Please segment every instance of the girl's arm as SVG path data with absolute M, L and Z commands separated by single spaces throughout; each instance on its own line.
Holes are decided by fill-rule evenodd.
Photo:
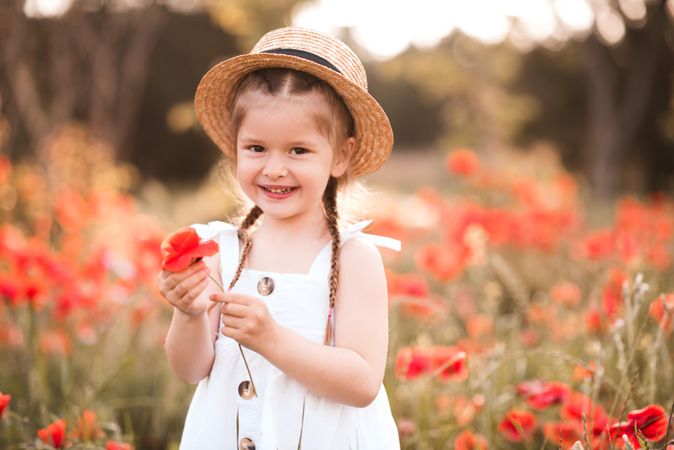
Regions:
M 165 351 L 175 374 L 184 381 L 193 384 L 198 382 L 209 374 L 215 358 L 214 342 L 216 338 L 220 307 L 213 308 L 208 315 L 205 310 L 193 316 L 186 313 L 174 306 L 173 318 L 165 340 Z M 219 281 L 219 254 L 209 257 L 205 257 L 202 263 L 193 264 L 195 270 L 204 263 L 210 270 L 210 275 Z M 209 295 L 220 290 L 211 279 L 194 300 L 195 304 L 200 303 L 206 305 L 210 303 L 207 299 Z
M 229 298 L 229 302 L 222 307 L 228 323 L 232 323 L 233 328 L 225 327 L 222 332 L 237 340 L 260 354 L 281 370 L 304 385 L 315 394 L 352 406 L 365 407 L 373 401 L 380 389 L 385 369 L 388 341 L 388 311 L 386 281 L 380 253 L 371 242 L 360 239 L 351 239 L 344 244 L 340 253 L 340 273 L 338 291 L 335 308 L 335 347 L 315 343 L 308 340 L 271 319 L 264 303 L 254 298 Z

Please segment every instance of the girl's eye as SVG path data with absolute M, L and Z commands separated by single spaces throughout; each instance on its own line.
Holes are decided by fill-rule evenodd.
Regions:
M 291 149 L 291 154 L 298 155 L 309 153 L 310 152 L 306 149 L 298 147 L 296 147 Z
M 248 149 L 255 153 L 260 153 L 264 151 L 265 150 L 264 147 L 263 147 L 259 145 L 252 145 L 248 147 Z

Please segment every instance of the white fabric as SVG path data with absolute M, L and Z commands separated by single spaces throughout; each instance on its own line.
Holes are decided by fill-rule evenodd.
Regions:
M 223 450 L 238 449 L 240 439 L 248 437 L 254 442 L 256 450 L 348 450 L 395 450 L 400 448 L 397 428 L 392 417 L 386 392 L 383 384 L 374 401 L 365 408 L 350 407 L 318 396 L 308 391 L 303 385 L 286 375 L 254 351 L 243 347 L 258 395 L 249 400 L 238 397 L 239 382 L 249 379 L 237 342 L 219 333 L 215 343 L 216 357 L 210 375 L 199 382 L 188 411 L 179 450 Z M 328 277 L 330 267 L 331 243 L 320 251 L 307 274 L 281 273 L 244 269 L 232 291 L 256 296 L 266 302 L 273 318 L 309 340 L 318 343 L 323 342 L 329 305 Z M 207 224 L 192 225 L 202 239 L 216 239 L 220 247 L 221 275 L 225 284 L 232 279 L 238 263 L 239 243 L 235 226 L 216 220 Z M 400 242 L 390 238 L 366 234 L 361 231 L 372 221 L 364 221 L 352 225 L 341 232 L 342 243 L 356 237 L 367 239 L 377 245 L 399 250 Z M 256 285 L 261 276 L 270 276 L 276 285 L 269 296 L 258 295 Z

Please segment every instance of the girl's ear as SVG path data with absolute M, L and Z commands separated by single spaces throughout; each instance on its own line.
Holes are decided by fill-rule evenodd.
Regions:
M 332 177 L 338 178 L 343 175 L 346 171 L 348 167 L 351 157 L 355 148 L 355 144 L 356 142 L 354 137 L 348 137 L 344 142 L 341 147 L 335 154 L 332 166 L 331 173 Z

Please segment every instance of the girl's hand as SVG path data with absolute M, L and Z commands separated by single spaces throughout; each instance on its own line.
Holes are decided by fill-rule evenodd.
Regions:
M 171 304 L 184 313 L 192 317 L 196 317 L 204 313 L 210 303 L 207 298 L 201 295 L 209 282 L 210 269 L 206 265 L 202 259 L 192 264 L 185 269 L 179 272 L 173 272 L 164 270 L 159 274 L 158 279 L 159 289 L 162 296 Z
M 221 331 L 224 335 L 257 352 L 272 341 L 277 324 L 273 319 L 266 304 L 256 297 L 233 293 L 212 293 L 209 298 L 214 301 L 222 302 L 221 312 L 223 324 Z

